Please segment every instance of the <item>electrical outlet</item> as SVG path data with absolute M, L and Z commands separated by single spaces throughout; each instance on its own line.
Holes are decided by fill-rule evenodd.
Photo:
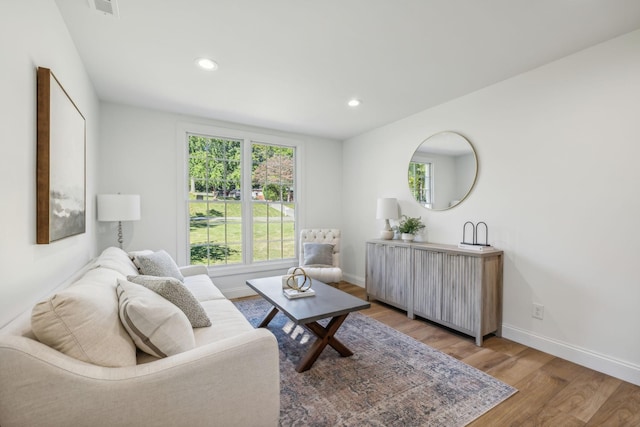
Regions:
M 534 303 L 533 305 L 532 316 L 534 318 L 542 320 L 544 316 L 544 306 L 539 304 Z

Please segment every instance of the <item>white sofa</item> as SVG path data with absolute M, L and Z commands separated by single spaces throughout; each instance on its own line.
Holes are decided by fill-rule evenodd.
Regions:
M 161 359 L 134 350 L 134 365 L 119 367 L 99 366 L 73 358 L 38 341 L 31 328 L 31 310 L 0 329 L 0 426 L 273 426 L 278 424 L 280 398 L 278 348 L 275 338 L 267 329 L 254 329 L 229 300 L 213 285 L 204 267 L 191 266 L 181 268 L 185 284 L 204 308 L 212 323 L 210 327 L 194 328 L 195 348 Z M 81 277 L 65 289 L 81 285 L 112 287 L 114 298 L 109 297 L 104 303 L 106 307 L 118 300 L 115 291 L 117 280 L 139 272 L 128 255 L 118 248 L 108 248 L 92 263 Z

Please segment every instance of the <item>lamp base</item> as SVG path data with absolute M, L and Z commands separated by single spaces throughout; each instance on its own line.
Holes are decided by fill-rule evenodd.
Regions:
M 389 240 L 393 239 L 394 236 L 394 232 L 391 230 L 383 230 L 381 231 L 380 232 L 380 238 L 384 240 Z
M 122 226 L 122 222 L 120 221 L 118 221 L 118 238 L 119 248 L 122 249 L 123 249 L 123 239 Z

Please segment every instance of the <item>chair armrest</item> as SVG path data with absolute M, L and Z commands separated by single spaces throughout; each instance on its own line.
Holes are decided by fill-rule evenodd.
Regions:
M 341 268 L 337 267 L 313 267 L 305 266 L 302 267 L 308 276 L 315 280 L 318 280 L 325 283 L 336 283 L 341 281 L 343 276 Z M 288 269 L 288 274 L 292 274 L 295 268 L 296 267 Z
M 107 368 L 81 362 L 56 351 L 36 341 L 20 336 L 0 336 L 0 425 L 85 425 L 100 426 L 135 425 L 173 426 L 177 425 L 204 426 L 214 421 L 218 425 L 277 425 L 279 414 L 279 367 L 277 343 L 273 334 L 264 329 L 256 329 L 240 335 L 208 344 L 180 354 L 148 363 L 129 367 Z
M 208 275 L 208 271 L 206 266 L 202 265 L 190 265 L 188 266 L 179 267 L 179 268 L 183 276 L 190 276 L 197 275 L 201 274 Z

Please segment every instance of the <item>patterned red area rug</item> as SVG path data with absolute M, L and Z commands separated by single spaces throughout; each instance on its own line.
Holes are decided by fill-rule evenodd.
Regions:
M 516 389 L 474 368 L 368 317 L 356 312 L 349 315 L 335 336 L 354 352 L 354 356 L 343 358 L 328 346 L 309 371 L 298 373 L 294 368 L 315 339 L 307 330 L 292 323 L 287 317 L 279 313 L 267 327 L 277 338 L 280 350 L 281 392 L 281 406 L 280 425 L 287 426 L 464 426 L 515 393 Z M 237 306 L 255 327 L 272 306 L 262 299 L 236 301 Z

